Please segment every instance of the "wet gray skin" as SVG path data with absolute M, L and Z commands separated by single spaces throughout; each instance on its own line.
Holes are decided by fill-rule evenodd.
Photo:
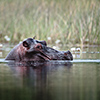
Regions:
M 58 51 L 52 48 L 48 47 L 46 41 L 40 41 L 36 40 L 33 38 L 29 38 L 25 40 L 19 44 L 15 46 L 7 56 L 5 59 L 5 60 L 9 60 L 22 61 L 40 61 L 55 60 L 73 60 L 73 57 L 70 51 Z
M 46 45 L 36 44 L 36 47 L 35 47 L 37 54 L 39 57 L 44 59 L 45 60 L 73 60 L 73 57 L 70 51 L 59 51 L 54 49 L 50 47 L 44 46 Z M 33 52 L 29 50 L 28 52 L 31 53 L 29 52 Z

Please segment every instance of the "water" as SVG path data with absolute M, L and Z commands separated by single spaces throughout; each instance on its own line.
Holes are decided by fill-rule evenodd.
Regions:
M 71 62 L 67 61 L 53 61 L 42 63 L 29 62 L 25 63 L 5 62 L 4 57 L 6 56 L 10 49 L 6 47 L 7 49 L 4 48 L 1 52 L 0 55 L 0 100 L 100 100 L 100 52 L 100 47 L 96 47 L 84 48 L 83 49 L 81 52 L 73 52 L 74 58 L 75 59 Z

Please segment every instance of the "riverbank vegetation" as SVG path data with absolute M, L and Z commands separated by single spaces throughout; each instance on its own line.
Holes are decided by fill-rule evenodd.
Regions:
M 100 44 L 100 0 L 0 0 L 0 40 L 1 44 L 3 42 L 15 43 L 21 41 L 26 38 L 36 36 L 36 39 L 45 40 L 50 44 L 56 43 L 58 40 L 59 42 L 57 43 L 65 44 L 77 44 L 81 45 L 86 44 Z

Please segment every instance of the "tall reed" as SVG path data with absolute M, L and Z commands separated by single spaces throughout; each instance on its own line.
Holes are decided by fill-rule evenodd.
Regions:
M 26 38 L 36 36 L 37 39 L 47 40 L 49 44 L 50 43 L 55 43 L 56 40 L 60 40 L 60 43 L 65 44 L 78 44 L 82 45 L 87 43 L 90 44 L 100 44 L 100 1 L 98 0 L 52 0 L 0 0 L 0 42 L 7 42 L 5 38 L 3 38 L 7 35 L 10 39 L 9 43 L 10 42 L 14 43 L 20 41 L 21 41 Z M 51 40 L 46 39 L 51 36 Z

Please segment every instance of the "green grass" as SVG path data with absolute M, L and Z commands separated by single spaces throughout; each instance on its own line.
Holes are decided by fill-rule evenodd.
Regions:
M 21 41 L 26 38 L 36 36 L 36 39 L 45 40 L 49 43 L 51 44 L 55 43 L 56 40 L 60 40 L 62 44 L 81 44 L 79 45 L 88 44 L 100 44 L 100 0 L 0 0 L 0 42 L 7 42 L 5 38 L 3 38 L 7 35 L 10 39 L 9 43 L 15 43 Z M 51 37 L 51 41 L 47 40 L 48 37 Z

